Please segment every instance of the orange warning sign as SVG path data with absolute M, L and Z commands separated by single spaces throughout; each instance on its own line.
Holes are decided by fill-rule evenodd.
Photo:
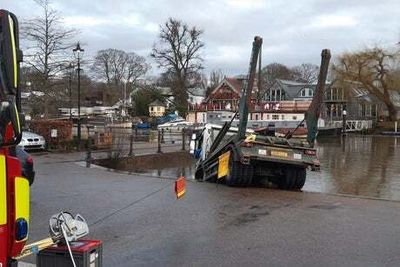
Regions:
M 185 195 L 186 191 L 186 186 L 185 177 L 181 176 L 175 182 L 175 191 L 177 198 L 178 199 L 179 199 Z

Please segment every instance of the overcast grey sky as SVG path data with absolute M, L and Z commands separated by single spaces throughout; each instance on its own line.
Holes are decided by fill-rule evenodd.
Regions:
M 86 57 L 90 57 L 99 49 L 114 48 L 135 52 L 146 57 L 151 62 L 149 55 L 151 48 L 157 37 L 159 26 L 169 17 L 179 18 L 190 25 L 195 25 L 203 29 L 205 46 L 203 53 L 205 60 L 205 72 L 215 69 L 221 69 L 226 75 L 246 73 L 249 59 L 252 39 L 256 34 L 264 38 L 263 55 L 263 64 L 278 62 L 291 66 L 307 62 L 319 64 L 321 49 L 330 48 L 334 56 L 345 51 L 350 51 L 377 44 L 393 48 L 400 39 L 400 0 L 296 0 L 292 1 L 286 0 L 196 0 L 95 0 L 91 1 L 79 0 L 53 0 L 53 7 L 60 11 L 66 25 L 80 30 L 80 34 L 75 38 L 85 44 Z M 33 0 L 2 0 L 1 7 L 14 12 L 20 20 L 40 15 L 40 10 Z

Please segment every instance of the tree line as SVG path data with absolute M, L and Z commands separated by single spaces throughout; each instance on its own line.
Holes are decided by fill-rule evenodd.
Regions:
M 87 67 L 82 77 L 82 91 L 84 100 L 101 98 L 104 104 L 113 104 L 122 96 L 125 89 L 127 95 L 137 88 L 145 91 L 133 94 L 140 104 L 135 113 L 144 113 L 146 102 L 160 98 L 160 92 L 156 90 L 155 85 L 168 86 L 174 95 L 174 105 L 181 115 L 187 113 L 188 93 L 195 87 L 202 87 L 208 95 L 224 78 L 224 74 L 219 70 L 213 70 L 207 78 L 203 71 L 203 47 L 203 30 L 170 17 L 164 24 L 160 25 L 160 31 L 149 56 L 156 62 L 161 74 L 152 85 L 138 82 L 149 72 L 150 65 L 144 57 L 132 52 L 109 48 L 98 51 L 93 58 L 82 62 Z M 76 66 L 72 65 L 71 51 L 74 46 L 73 39 L 79 31 L 66 28 L 58 11 L 53 9 L 49 0 L 34 0 L 42 10 L 42 15 L 23 22 L 21 28 L 22 36 L 25 46 L 25 64 L 23 70 L 23 78 L 32 90 L 40 91 L 44 94 L 36 98 L 38 112 L 47 114 L 50 107 L 57 107 L 61 102 L 65 107 L 65 100 L 72 98 L 76 99 L 76 90 L 71 90 L 75 85 Z M 346 89 L 361 87 L 382 101 L 388 109 L 390 119 L 394 120 L 397 115 L 397 108 L 391 96 L 392 92 L 399 91 L 399 51 L 391 51 L 378 47 L 373 48 L 339 55 L 331 68 L 331 80 Z M 271 63 L 262 68 L 260 74 L 262 86 L 255 95 L 260 100 L 279 78 L 311 84 L 317 80 L 319 67 L 313 64 L 305 63 L 295 67 L 289 67 L 279 63 Z

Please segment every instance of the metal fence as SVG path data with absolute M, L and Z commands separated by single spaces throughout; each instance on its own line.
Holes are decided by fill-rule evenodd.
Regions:
M 106 158 L 115 159 L 140 155 L 145 155 L 189 150 L 190 139 L 192 132 L 190 129 L 183 129 L 179 131 L 152 130 L 148 129 L 143 130 L 137 129 L 111 128 L 94 128 L 88 127 L 88 141 L 86 147 L 86 160 L 88 168 L 93 160 Z

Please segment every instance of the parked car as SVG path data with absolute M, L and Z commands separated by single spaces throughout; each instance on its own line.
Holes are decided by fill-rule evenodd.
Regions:
M 45 149 L 46 142 L 43 136 L 39 135 L 38 134 L 26 131 L 23 131 L 22 134 L 22 138 L 18 146 L 25 150 L 34 149 Z
M 150 129 L 151 127 L 150 123 L 144 122 L 140 123 L 139 123 L 134 126 L 138 129 Z
M 30 185 L 32 185 L 34 181 L 35 173 L 33 165 L 33 158 L 21 147 L 16 145 L 15 149 L 11 149 L 10 151 L 12 156 L 17 157 L 20 161 L 21 162 L 22 176 L 27 178 L 29 182 Z

